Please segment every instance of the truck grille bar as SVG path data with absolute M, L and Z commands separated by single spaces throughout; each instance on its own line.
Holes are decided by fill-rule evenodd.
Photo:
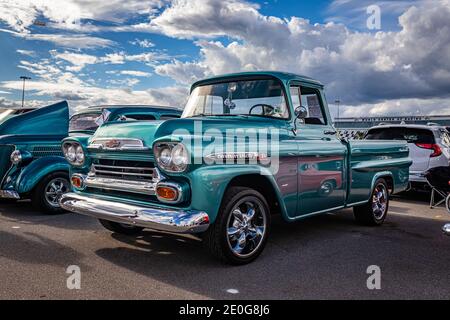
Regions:
M 161 177 L 157 168 L 148 166 L 148 162 L 145 163 L 137 161 L 114 160 L 96 159 L 92 165 L 89 173 L 85 181 L 86 187 L 124 192 L 151 195 L 155 195 L 155 189 L 156 183 L 160 181 Z

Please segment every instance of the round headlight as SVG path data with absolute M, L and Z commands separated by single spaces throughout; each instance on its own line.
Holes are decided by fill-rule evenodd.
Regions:
M 164 166 L 170 166 L 170 165 L 172 158 L 172 152 L 170 148 L 171 147 L 166 146 L 161 149 L 159 155 L 159 162 Z
M 22 160 L 22 155 L 20 151 L 21 150 L 14 150 L 10 156 L 10 158 L 11 162 L 15 165 L 19 164 Z
M 184 171 L 187 167 L 189 160 L 188 153 L 185 147 L 182 143 L 159 143 L 154 146 L 154 150 L 155 158 L 159 166 L 164 170 L 170 172 L 180 172 Z
M 187 164 L 188 160 L 188 156 L 186 150 L 182 144 L 178 144 L 176 145 L 175 145 L 172 151 L 172 161 L 174 166 L 175 166 L 179 169 L 184 169 Z
M 69 161 L 71 162 L 75 162 L 76 158 L 76 150 L 74 146 L 72 145 L 68 147 L 66 156 Z
M 75 142 L 67 142 L 65 143 L 64 143 L 62 148 L 65 157 L 68 162 L 73 165 L 80 166 L 84 164 L 85 160 L 85 155 L 82 147 L 79 143 Z
M 80 164 L 83 164 L 84 162 L 85 157 L 84 152 L 81 146 L 79 146 L 81 145 L 77 146 L 75 153 L 76 153 L 76 162 Z

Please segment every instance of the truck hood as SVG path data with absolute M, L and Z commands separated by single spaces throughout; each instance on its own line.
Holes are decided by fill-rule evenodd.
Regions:
M 274 128 L 279 128 L 287 122 L 285 120 L 271 119 L 259 117 L 242 117 L 213 117 L 191 118 L 186 118 L 161 121 L 139 121 L 105 124 L 99 128 L 91 139 L 91 141 L 97 138 L 137 138 L 143 141 L 145 146 L 151 147 L 155 140 L 173 137 L 180 137 L 184 135 L 189 135 L 192 137 L 201 137 L 208 133 L 207 131 L 212 129 L 224 133 L 228 130 L 245 129 L 265 129 L 269 132 Z
M 135 138 L 139 139 L 143 141 L 145 146 L 151 147 L 155 138 L 155 134 L 160 126 L 164 121 L 132 121 L 128 122 L 119 122 L 121 123 L 114 122 L 110 123 L 106 123 L 99 127 L 95 133 L 91 138 L 90 141 L 100 138 Z

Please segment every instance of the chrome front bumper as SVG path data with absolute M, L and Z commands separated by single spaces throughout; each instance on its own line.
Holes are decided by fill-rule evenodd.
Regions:
M 94 217 L 100 219 L 147 228 L 155 230 L 176 233 L 198 233 L 206 231 L 209 226 L 209 218 L 207 213 L 199 211 L 189 211 L 142 206 L 133 205 L 99 199 L 74 193 L 65 193 L 60 200 L 61 207 L 66 210 Z
M 12 190 L 0 190 L 0 198 L 11 199 L 20 199 L 20 196 L 16 191 Z

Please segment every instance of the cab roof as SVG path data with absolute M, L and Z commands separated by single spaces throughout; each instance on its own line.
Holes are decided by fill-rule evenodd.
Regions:
M 228 80 L 232 79 L 245 78 L 251 78 L 266 77 L 275 78 L 283 82 L 287 82 L 295 80 L 312 84 L 323 87 L 322 83 L 316 80 L 306 76 L 298 75 L 293 73 L 273 71 L 257 71 L 253 72 L 247 72 L 235 73 L 217 76 L 204 79 L 196 82 L 192 85 L 191 89 L 192 89 L 199 85 L 214 83 Z

